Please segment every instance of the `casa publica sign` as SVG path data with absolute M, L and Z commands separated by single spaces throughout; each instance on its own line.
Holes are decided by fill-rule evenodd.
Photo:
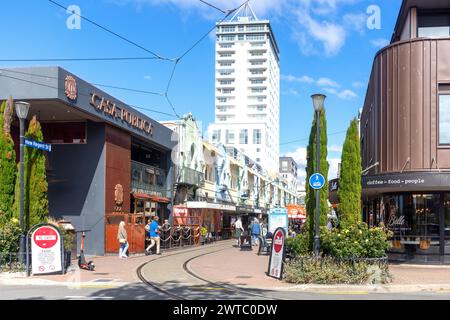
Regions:
M 123 107 L 118 105 L 110 100 L 95 93 L 91 93 L 90 104 L 98 111 L 102 111 L 103 113 L 123 122 L 127 123 L 133 127 L 144 132 L 145 134 L 153 135 L 153 124 L 147 120 L 142 118 L 134 113 Z

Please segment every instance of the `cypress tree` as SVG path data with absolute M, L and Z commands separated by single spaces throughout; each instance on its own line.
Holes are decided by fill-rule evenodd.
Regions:
M 44 152 L 41 150 L 26 147 L 24 157 L 24 209 L 25 227 L 27 230 L 32 226 L 36 224 L 46 222 L 48 215 L 48 187 L 45 164 L 46 160 Z M 43 135 L 40 124 L 34 115 L 30 123 L 25 137 L 41 142 L 43 141 Z M 20 172 L 18 171 L 16 182 L 14 212 L 18 218 L 20 215 Z
M 14 147 L 14 143 L 10 133 L 10 128 L 12 120 L 13 108 L 13 103 L 11 97 L 7 102 L 5 101 L 1 104 L 0 111 L 0 224 L 4 223 L 9 220 L 13 214 L 14 190 L 16 175 L 16 157 Z
M 316 191 L 309 186 L 309 179 L 316 171 L 316 141 L 317 124 L 316 113 L 314 113 L 314 118 L 310 134 L 307 150 L 306 183 L 305 181 L 306 196 L 305 203 L 306 201 L 307 218 L 306 227 L 307 225 L 309 236 L 309 247 L 312 252 L 314 247 L 315 227 L 316 195 Z M 328 175 L 329 165 L 327 159 L 327 131 L 325 110 L 322 109 L 320 119 L 320 173 L 325 177 L 325 184 L 319 193 L 320 200 L 319 205 L 320 209 L 319 218 L 319 226 L 326 226 L 327 220 L 327 215 L 329 210 L 328 205 Z
M 339 188 L 337 193 L 339 200 L 339 205 L 338 205 L 340 220 L 343 226 L 348 226 L 361 221 L 361 192 L 362 188 L 361 183 L 361 170 L 360 144 L 356 117 L 351 122 L 347 132 L 342 154 L 341 163 L 341 171 L 339 183 Z

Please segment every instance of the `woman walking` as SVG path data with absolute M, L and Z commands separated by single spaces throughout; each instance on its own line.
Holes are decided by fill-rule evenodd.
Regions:
M 119 258 L 127 258 L 126 252 L 127 252 L 129 246 L 128 244 L 127 237 L 127 233 L 125 229 L 125 222 L 123 221 L 121 221 L 119 225 L 118 233 L 117 238 L 120 244 L 119 254 Z
M 238 218 L 235 224 L 235 229 L 236 243 L 240 248 L 241 242 L 241 237 L 244 231 L 244 229 L 242 223 L 241 217 L 238 217 Z

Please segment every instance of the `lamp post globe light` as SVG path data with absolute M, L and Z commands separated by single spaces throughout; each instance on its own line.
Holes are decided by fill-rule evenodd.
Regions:
M 20 226 L 21 230 L 20 241 L 20 252 L 19 256 L 20 262 L 24 261 L 25 246 L 26 246 L 25 242 L 24 227 L 24 169 L 24 141 L 25 121 L 28 115 L 30 104 L 26 102 L 20 101 L 15 103 L 16 113 L 20 121 Z
M 322 110 L 324 110 L 324 103 L 326 96 L 322 94 L 313 94 L 311 97 L 313 101 L 313 106 L 316 113 L 316 125 L 317 129 L 316 138 L 316 173 L 320 173 L 320 115 Z M 316 258 L 319 255 L 320 240 L 319 235 L 319 223 L 320 201 L 320 190 L 316 188 L 316 199 L 315 232 L 315 242 L 314 249 Z

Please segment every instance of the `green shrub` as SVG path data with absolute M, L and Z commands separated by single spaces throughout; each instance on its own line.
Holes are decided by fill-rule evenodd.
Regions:
M 0 224 L 5 223 L 10 220 L 13 214 L 12 210 L 14 199 L 14 192 L 17 167 L 16 166 L 16 157 L 13 140 L 10 133 L 10 127 L 12 119 L 12 99 L 7 102 L 3 102 L 0 107 L 0 187 Z
M 355 117 L 351 122 L 351 123 L 347 131 L 345 141 L 343 147 L 341 161 L 341 168 L 339 182 L 339 187 L 337 194 L 339 201 L 339 215 L 341 225 L 345 227 L 350 226 L 361 221 L 362 216 L 361 213 L 361 171 L 360 140 L 358 132 L 358 123 Z
M 20 227 L 20 223 L 17 219 L 13 218 L 0 226 L 0 253 L 3 257 L 11 252 L 15 253 L 19 251 L 20 246 L 20 235 L 21 231 Z
M 389 243 L 387 240 L 390 235 L 385 229 L 380 227 L 376 228 L 368 228 L 367 224 L 363 223 L 358 223 L 347 228 L 341 229 L 334 229 L 330 231 L 325 228 L 321 228 L 321 248 L 324 254 L 339 258 L 378 258 L 386 256 L 386 252 L 389 248 Z
M 309 233 L 307 232 L 302 232 L 295 237 L 291 237 L 287 238 L 286 247 L 287 245 L 287 250 L 294 256 L 298 256 L 307 255 L 309 252 Z
M 66 229 L 60 222 L 60 221 L 62 221 L 52 217 L 48 217 L 47 223 L 51 224 L 58 228 L 62 237 L 63 237 L 64 246 L 64 250 L 67 251 L 71 251 L 74 238 L 75 238 L 75 233 Z
M 46 161 L 44 151 L 32 148 L 25 148 L 24 161 L 24 217 L 25 229 L 28 230 L 33 226 L 37 224 L 46 222 L 48 217 L 49 208 L 48 207 L 48 186 L 45 163 Z M 34 140 L 41 142 L 44 140 L 40 123 L 34 115 L 29 124 L 25 137 Z M 20 171 L 16 176 L 15 199 L 13 207 L 14 214 L 16 218 L 20 216 Z
M 363 284 L 388 283 L 391 279 L 387 264 L 371 264 L 366 261 L 339 260 L 331 257 L 323 257 L 317 258 L 310 256 L 296 258 L 285 265 L 285 281 L 297 284 Z
M 62 227 L 60 228 L 59 229 L 62 236 L 63 236 L 64 248 L 65 251 L 71 251 L 73 242 L 75 235 L 74 233 L 69 231 Z

